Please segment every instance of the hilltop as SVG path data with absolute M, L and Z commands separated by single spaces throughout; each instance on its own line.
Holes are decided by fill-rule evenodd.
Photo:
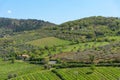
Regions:
M 40 20 L 34 19 L 19 19 L 5 18 L 0 18 L 0 37 L 2 37 L 6 35 L 6 34 L 11 35 L 15 32 L 20 32 L 34 30 L 39 29 L 44 27 L 48 27 L 49 25 L 49 27 L 54 26 L 56 25 L 47 21 Z
M 56 28 L 53 28 L 53 30 L 56 29 L 56 34 L 55 36 L 63 39 L 72 40 L 74 39 L 76 41 L 83 41 L 83 42 L 87 40 L 91 40 L 99 37 L 112 36 L 119 36 L 120 34 L 120 19 L 115 17 L 107 17 L 97 16 L 93 16 L 95 17 L 90 17 L 77 20 L 71 21 L 66 22 L 60 25 Z

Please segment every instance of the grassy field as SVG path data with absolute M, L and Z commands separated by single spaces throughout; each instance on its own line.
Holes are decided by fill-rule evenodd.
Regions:
M 22 61 L 17 61 L 13 64 L 9 61 L 4 61 L 0 60 L 0 80 L 2 80 L 7 79 L 8 75 L 13 74 L 17 74 L 15 75 L 20 76 L 24 74 L 24 75 L 30 73 L 35 72 L 33 71 L 38 71 L 42 70 L 42 67 L 37 65 L 29 64 Z
M 92 71 L 91 70 L 89 67 L 85 67 L 83 68 L 76 68 L 60 69 L 56 69 L 55 72 L 57 73 L 54 73 L 50 71 L 39 72 L 35 72 L 35 73 L 22 76 L 12 79 L 13 80 L 119 80 L 120 76 L 120 68 L 118 67 L 96 67 L 93 73 L 88 73 Z M 59 74 L 59 78 L 58 76 Z
M 70 44 L 70 41 L 63 40 L 53 37 L 46 37 L 48 38 L 44 38 L 31 41 L 26 43 L 28 44 L 32 44 L 30 45 L 38 46 L 43 48 L 44 46 L 48 46 L 49 47 L 63 45 Z

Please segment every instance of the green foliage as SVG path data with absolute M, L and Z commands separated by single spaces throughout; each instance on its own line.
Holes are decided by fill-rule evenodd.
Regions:
M 8 79 L 14 78 L 18 76 L 17 75 L 15 72 L 14 74 L 10 74 L 8 75 Z
M 97 38 L 107 36 L 115 36 L 119 35 L 120 27 L 120 19 L 115 17 L 108 17 L 96 16 L 92 16 L 94 17 L 90 17 L 77 20 L 67 22 L 60 25 L 59 24 L 59 29 L 56 30 L 56 35 L 55 35 L 56 37 L 68 40 L 72 40 L 71 41 L 73 40 L 77 42 L 91 41 L 96 39 Z M 83 37 L 85 38 L 80 38 Z
M 47 58 L 46 56 L 45 59 L 44 57 L 42 61 L 43 63 L 44 64 L 48 64 L 49 60 L 48 56 Z
M 26 19 L 19 19 L 21 20 L 16 19 L 4 18 L 0 18 L 0 28 L 6 28 L 10 29 L 15 32 L 26 31 L 27 30 L 31 30 L 38 29 L 42 27 L 53 26 L 55 26 L 55 24 L 41 20 L 30 19 L 24 20 Z

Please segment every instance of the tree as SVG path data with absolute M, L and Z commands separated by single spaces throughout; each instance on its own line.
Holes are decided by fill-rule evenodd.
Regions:
M 15 61 L 15 57 L 12 57 L 11 59 L 11 63 L 13 63 L 14 65 Z
M 95 56 L 93 55 L 89 55 L 89 58 L 92 65 L 94 62 Z
M 49 50 L 49 47 L 48 46 L 44 46 L 44 49 Z
M 96 68 L 95 64 L 91 64 L 90 68 L 93 74 L 94 70 L 95 72 L 95 66 Z
M 52 66 L 49 64 L 44 64 L 44 69 L 50 69 Z
M 45 58 L 43 58 L 42 62 L 43 60 L 43 64 L 48 64 L 49 60 L 48 56 L 47 58 L 46 56 Z
M 42 59 L 44 66 L 45 69 L 50 69 L 52 67 L 50 66 L 52 65 L 48 64 L 49 60 L 49 57 L 45 57 L 44 59 L 43 57 L 43 61 Z

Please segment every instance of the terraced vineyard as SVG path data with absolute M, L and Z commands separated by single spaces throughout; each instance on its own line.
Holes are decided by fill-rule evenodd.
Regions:
M 10 80 L 61 80 L 57 75 L 50 71 L 42 71 L 44 72 L 39 72 L 27 75 L 26 75 L 12 79 Z
M 42 47 L 46 46 L 51 47 L 55 45 L 56 46 L 63 45 L 70 44 L 70 41 L 63 40 L 53 37 L 48 37 L 46 38 L 45 38 L 34 40 L 26 43 L 29 44 L 36 46 Z
M 37 72 L 35 73 L 22 76 L 12 79 L 10 80 L 119 80 L 120 76 L 120 68 L 118 67 L 114 68 L 116 67 L 97 67 L 93 73 L 89 73 L 91 72 L 91 69 L 87 67 L 85 69 L 85 67 L 83 68 L 76 68 L 62 69 L 58 69 L 54 70 L 54 73 L 50 71 Z
M 56 70 L 56 72 L 62 76 L 64 80 L 118 80 L 120 77 L 120 68 L 106 67 L 98 67 L 98 69 L 97 67 L 93 73 L 88 73 L 92 71 L 88 68 L 80 68 L 68 69 Z

